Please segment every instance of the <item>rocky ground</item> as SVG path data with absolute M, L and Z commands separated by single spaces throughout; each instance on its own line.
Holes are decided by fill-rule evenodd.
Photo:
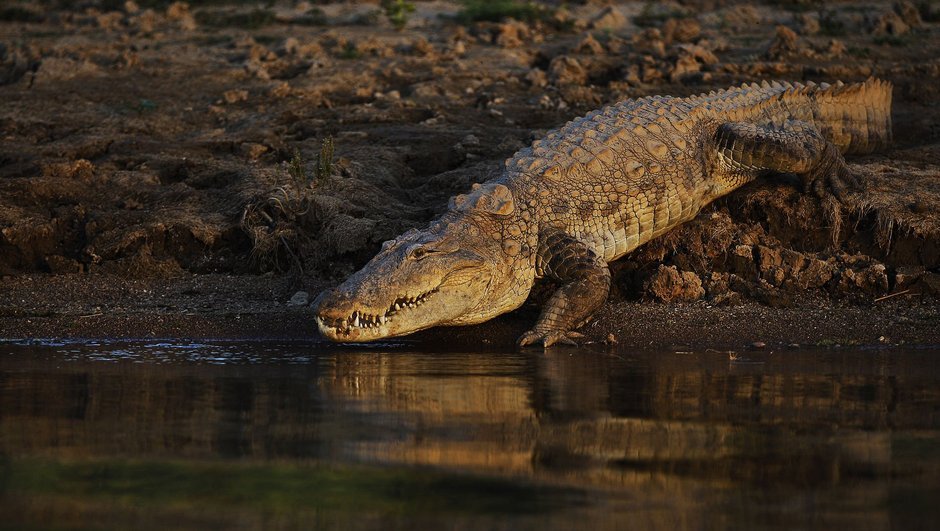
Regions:
M 653 94 L 688 95 L 762 79 L 858 82 L 872 75 L 894 82 L 895 145 L 888 151 L 850 160 L 867 178 L 867 188 L 842 205 L 801 194 L 787 179 L 754 183 L 706 208 L 697 219 L 615 263 L 612 299 L 588 329 L 589 341 L 636 345 L 863 344 L 940 343 L 940 90 L 940 2 L 691 1 L 685 2 L 415 2 L 399 15 L 376 2 L 210 2 L 192 5 L 154 0 L 121 3 L 113 0 L 12 2 L 0 8 L 0 336 L 63 336 L 316 337 L 299 290 L 310 294 L 339 281 L 371 257 L 383 241 L 438 216 L 449 197 L 497 174 L 504 159 L 555 126 L 606 103 Z M 495 338 L 507 338 L 525 329 L 551 286 L 544 286 L 522 310 L 481 329 Z M 473 329 L 438 332 L 423 337 L 466 337 Z

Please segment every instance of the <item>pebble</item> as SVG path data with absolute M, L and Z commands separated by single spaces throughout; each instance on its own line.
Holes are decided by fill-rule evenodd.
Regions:
M 291 298 L 288 303 L 289 305 L 294 306 L 304 306 L 308 303 L 309 299 L 309 294 L 305 291 L 297 291 Z
M 757 349 L 761 349 L 766 347 L 766 343 L 761 341 L 756 341 L 751 343 L 751 347 Z

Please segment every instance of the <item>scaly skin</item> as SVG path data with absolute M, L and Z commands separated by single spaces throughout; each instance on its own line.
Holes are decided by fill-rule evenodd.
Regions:
M 534 327 L 520 338 L 519 345 L 567 343 L 607 297 L 611 277 L 606 264 L 695 216 L 704 205 L 765 173 L 791 173 L 801 176 L 807 190 L 823 196 L 831 192 L 839 199 L 858 182 L 843 160 L 844 153 L 870 152 L 891 142 L 891 84 L 873 79 L 854 85 L 768 83 L 747 85 L 689 98 L 655 97 L 624 101 L 578 118 L 509 158 L 502 176 L 451 200 L 450 210 L 424 230 L 413 230 L 386 244 L 374 259 L 340 286 L 321 294 L 314 305 L 321 334 L 334 341 L 366 341 L 406 334 L 434 326 L 478 323 L 521 306 L 537 278 L 548 277 L 560 283 Z

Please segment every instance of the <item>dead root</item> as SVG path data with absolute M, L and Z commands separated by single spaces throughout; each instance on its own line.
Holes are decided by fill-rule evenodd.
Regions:
M 303 273 L 303 262 L 300 249 L 308 247 L 308 232 L 303 229 L 314 221 L 317 216 L 311 216 L 313 210 L 310 198 L 313 192 L 310 186 L 297 186 L 293 182 L 278 187 L 247 204 L 243 211 L 240 223 L 241 228 L 248 234 L 252 242 L 251 258 L 253 265 L 263 270 L 287 271 L 292 269 Z
M 828 223 L 831 244 L 833 248 L 839 248 L 843 223 L 843 216 L 842 203 L 832 195 L 830 195 L 821 200 L 821 205 Z

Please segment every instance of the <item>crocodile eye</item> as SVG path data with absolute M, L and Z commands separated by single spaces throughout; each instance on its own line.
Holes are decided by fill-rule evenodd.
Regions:
M 439 253 L 439 250 L 435 248 L 431 248 L 421 244 L 417 244 L 410 247 L 407 252 L 407 258 L 413 260 L 421 260 L 429 255 Z

